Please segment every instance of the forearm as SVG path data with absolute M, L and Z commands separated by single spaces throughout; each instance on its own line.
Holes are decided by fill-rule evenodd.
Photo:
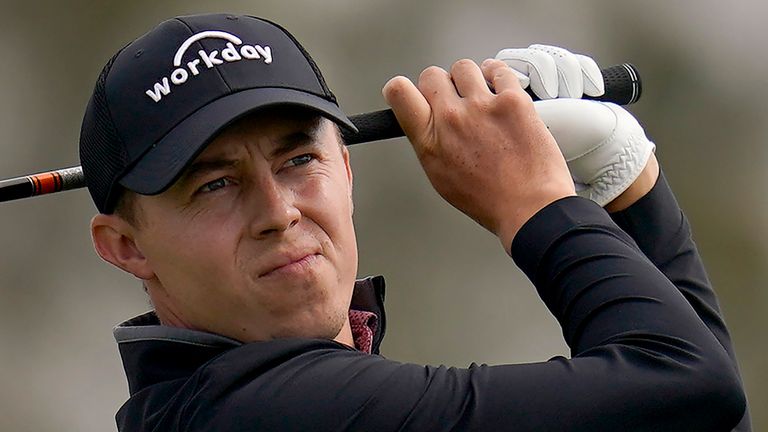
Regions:
M 562 325 L 566 339 L 576 355 L 594 345 L 587 342 L 583 348 L 579 344 L 594 337 L 592 326 L 603 317 L 590 317 L 590 312 L 602 305 L 604 295 L 605 301 L 638 305 L 635 298 L 658 299 L 663 302 L 657 307 L 652 301 L 647 308 L 659 308 L 658 313 L 671 314 L 673 309 L 684 314 L 677 326 L 667 326 L 657 329 L 669 335 L 684 336 L 677 333 L 685 329 L 687 336 L 705 337 L 702 343 L 709 342 L 709 335 L 702 335 L 698 320 L 672 284 L 642 253 L 633 239 L 613 223 L 606 213 L 593 203 L 583 199 L 569 198 L 552 204 L 529 221 L 512 244 L 512 255 L 516 262 L 534 283 L 541 297 Z M 633 330 L 633 324 L 616 316 L 609 316 L 602 327 L 616 334 Z M 644 319 L 644 307 L 638 306 L 632 311 Z M 648 321 L 643 328 L 652 329 L 661 324 Z M 612 310 L 608 308 L 599 315 L 605 315 Z M 549 244 L 543 239 L 551 239 Z
M 690 225 L 681 210 L 664 176 L 660 175 L 658 181 L 650 192 L 625 210 L 610 215 L 616 224 L 632 237 L 642 251 L 653 263 L 677 288 L 686 298 L 698 315 L 724 347 L 733 355 L 729 336 L 721 315 L 716 295 L 709 280 L 692 236 Z
M 656 157 L 652 154 L 645 168 L 632 185 L 614 200 L 605 206 L 605 210 L 609 212 L 614 222 L 632 237 L 643 252 L 682 293 L 697 313 L 733 358 L 733 353 L 728 333 L 722 319 L 716 296 L 707 277 L 704 267 L 692 238 L 689 224 L 679 207 L 670 188 L 662 175 Z
M 564 199 L 546 208 L 525 225 L 512 245 L 513 258 L 534 283 L 545 303 L 561 324 L 566 341 L 572 349 L 574 366 L 587 359 L 607 359 L 614 355 L 629 367 L 622 373 L 641 378 L 645 382 L 655 381 L 659 389 L 679 387 L 678 381 L 685 373 L 666 375 L 663 370 L 670 371 L 685 363 L 687 369 L 701 375 L 686 384 L 687 388 L 674 390 L 679 394 L 687 392 L 692 401 L 705 397 L 726 381 L 730 381 L 735 404 L 743 404 L 740 385 L 725 351 L 687 302 L 664 275 L 643 255 L 629 236 L 613 224 L 605 212 L 586 200 Z M 642 392 L 650 390 L 640 385 L 626 395 L 631 398 L 654 397 Z M 626 359 L 649 354 L 653 356 L 633 365 Z M 737 412 L 740 419 L 743 406 Z M 648 369 L 659 368 L 655 373 Z
M 716 295 L 709 280 L 693 239 L 690 227 L 662 173 L 653 188 L 635 203 L 624 210 L 611 214 L 612 219 L 635 240 L 642 251 L 656 266 L 679 290 L 700 318 L 728 353 L 734 369 L 739 370 L 732 342 L 719 307 Z M 751 431 L 749 415 L 746 411 L 744 417 L 736 431 Z

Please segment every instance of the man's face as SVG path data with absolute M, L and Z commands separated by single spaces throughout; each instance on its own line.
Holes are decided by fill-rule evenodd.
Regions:
M 219 334 L 243 341 L 265 340 L 282 337 L 335 338 L 345 323 L 357 269 L 357 251 L 352 219 L 352 177 L 347 149 L 340 147 L 336 129 L 331 122 L 298 110 L 281 109 L 250 116 L 229 127 L 212 142 L 168 191 L 156 196 L 140 196 L 136 199 L 141 221 L 133 240 L 154 275 L 145 282 L 158 314 L 167 321 L 187 327 Z

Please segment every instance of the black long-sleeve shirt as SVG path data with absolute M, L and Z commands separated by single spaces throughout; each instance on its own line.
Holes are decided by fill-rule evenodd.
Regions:
M 132 321 L 116 330 L 132 396 L 116 415 L 121 431 L 253 431 L 258 430 L 291 431 L 501 431 L 587 431 L 610 430 L 635 431 L 730 431 L 745 413 L 745 402 L 728 335 L 685 221 L 663 177 L 649 194 L 627 210 L 611 216 L 591 201 L 575 197 L 562 199 L 544 208 L 523 226 L 511 246 L 512 257 L 534 284 L 539 294 L 559 322 L 572 353 L 571 359 L 559 357 L 543 363 L 492 366 L 474 365 L 464 369 L 400 363 L 377 355 L 368 355 L 329 340 L 289 339 L 243 344 L 214 335 L 160 326 L 154 317 Z M 377 295 L 355 293 L 381 315 L 381 328 L 374 341 L 376 353 L 383 334 L 384 321 L 380 288 Z
M 611 215 L 613 220 L 626 232 L 631 235 L 641 250 L 652 262 L 676 287 L 691 305 L 699 317 L 727 351 L 734 367 L 738 369 L 734 349 L 717 300 L 695 245 L 691 238 L 691 228 L 672 193 L 663 175 L 661 175 L 658 182 L 651 192 L 628 209 Z M 740 432 L 751 432 L 751 422 L 749 414 L 746 409 L 742 420 L 734 430 Z

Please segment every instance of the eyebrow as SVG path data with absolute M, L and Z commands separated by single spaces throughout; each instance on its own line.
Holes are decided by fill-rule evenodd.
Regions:
M 180 184 L 189 182 L 210 172 L 223 169 L 236 167 L 239 163 L 238 159 L 216 158 L 216 159 L 196 161 L 189 166 L 182 176 L 179 182 Z
M 269 153 L 270 159 L 281 156 L 303 146 L 315 144 L 317 142 L 318 136 L 319 125 L 302 130 L 293 132 L 281 137 L 277 140 L 277 144 Z

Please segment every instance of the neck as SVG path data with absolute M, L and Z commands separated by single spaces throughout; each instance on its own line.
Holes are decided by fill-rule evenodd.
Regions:
M 334 341 L 341 343 L 350 347 L 355 348 L 355 346 L 350 323 L 348 316 L 344 322 L 343 326 L 339 333 L 334 339 Z

